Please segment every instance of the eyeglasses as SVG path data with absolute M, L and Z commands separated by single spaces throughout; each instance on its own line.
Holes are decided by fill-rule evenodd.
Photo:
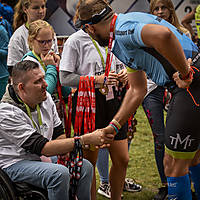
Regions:
M 35 38 L 36 41 L 42 45 L 44 45 L 52 43 L 53 40 L 52 39 L 48 40 L 39 40 Z

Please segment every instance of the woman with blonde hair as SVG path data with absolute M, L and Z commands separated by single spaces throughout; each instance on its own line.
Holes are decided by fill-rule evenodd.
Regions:
M 35 62 L 39 65 L 41 69 L 45 74 L 45 81 L 48 83 L 47 90 L 51 95 L 54 91 L 56 86 L 57 80 L 57 76 L 56 65 L 59 64 L 59 56 L 54 53 L 55 52 L 50 52 L 53 39 L 54 35 L 54 31 L 52 27 L 45 21 L 41 20 L 37 20 L 29 24 L 29 32 L 28 41 L 29 47 L 31 51 L 25 54 L 22 60 L 30 60 Z
M 29 32 L 28 41 L 29 47 L 31 51 L 25 54 L 22 60 L 30 60 L 35 62 L 39 65 L 41 69 L 45 74 L 45 81 L 46 81 L 48 85 L 47 87 L 47 91 L 51 94 L 55 93 L 56 83 L 57 85 L 57 75 L 56 66 L 58 66 L 60 61 L 60 57 L 52 51 L 51 52 L 51 48 L 55 33 L 51 25 L 47 22 L 43 20 L 37 20 L 29 24 Z M 64 98 L 68 98 L 67 97 L 71 90 L 69 87 L 62 87 L 62 93 Z
M 171 0 L 151 0 L 150 3 L 150 13 L 157 16 L 162 18 L 163 19 L 164 19 L 173 25 L 188 36 L 190 37 L 190 35 L 189 31 L 180 24 L 177 16 L 175 10 L 174 6 Z
M 8 48 L 8 56 L 7 63 L 10 73 L 13 66 L 22 59 L 22 58 L 30 49 L 29 50 L 28 39 L 28 35 L 29 25 L 30 23 L 39 19 L 43 20 L 45 18 L 46 12 L 46 0 L 19 0 L 15 7 L 14 19 L 13 26 L 15 31 L 12 36 L 9 43 Z M 51 49 L 56 53 L 58 53 L 57 42 L 55 35 L 52 42 L 52 44 Z

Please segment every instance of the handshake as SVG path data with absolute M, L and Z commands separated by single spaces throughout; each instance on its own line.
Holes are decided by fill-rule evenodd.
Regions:
M 85 146 L 87 149 L 87 146 L 91 145 L 97 147 L 95 148 L 100 148 L 109 147 L 112 142 L 113 142 L 115 135 L 114 129 L 110 126 L 106 126 L 108 127 L 102 129 L 98 129 L 94 131 L 93 132 L 88 134 L 82 135 L 80 139 L 81 139 L 82 146 Z

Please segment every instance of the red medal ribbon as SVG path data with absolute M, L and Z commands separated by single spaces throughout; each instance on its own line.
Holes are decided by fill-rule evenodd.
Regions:
M 72 93 L 70 93 L 68 97 L 68 118 L 67 127 L 68 137 L 72 136 L 71 135 L 71 125 L 72 111 Z
M 81 131 L 82 123 L 84 126 L 84 134 L 89 133 L 95 130 L 95 115 L 96 109 L 95 92 L 94 77 L 91 76 L 90 79 L 87 75 L 86 77 L 82 76 L 80 77 L 78 95 L 77 99 L 76 114 L 75 120 L 74 131 L 75 137 L 81 135 Z
M 64 114 L 64 119 L 65 133 L 66 137 L 69 137 L 70 136 L 68 130 L 68 122 L 66 110 L 66 106 L 64 100 L 62 96 L 61 85 L 59 79 L 59 68 L 60 67 L 56 66 L 57 74 L 57 87 L 58 95 L 62 108 L 62 110 Z
M 104 84 L 105 84 L 108 77 L 111 65 L 111 61 L 110 56 L 111 54 L 112 44 L 114 37 L 114 29 L 117 17 L 116 13 L 113 17 L 113 18 L 110 25 L 110 35 L 108 47 L 108 51 L 106 60 L 105 75 L 104 80 Z

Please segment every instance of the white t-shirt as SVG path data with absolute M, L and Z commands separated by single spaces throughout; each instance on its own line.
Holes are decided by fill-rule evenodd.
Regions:
M 15 31 L 10 39 L 8 46 L 8 52 L 7 65 L 9 66 L 13 66 L 20 61 L 25 54 L 30 51 L 28 43 L 28 30 L 25 25 L 22 25 Z M 56 36 L 55 35 L 54 40 L 52 45 L 52 49 L 57 55 L 58 53 L 58 49 Z
M 21 147 L 26 140 L 36 131 L 40 133 L 45 137 L 50 140 L 52 139 L 53 129 L 61 124 L 61 122 L 56 110 L 56 107 L 50 95 L 47 92 L 47 99 L 41 103 L 40 107 L 40 111 L 42 120 L 42 127 L 39 127 L 37 111 L 31 112 L 32 118 L 35 123 L 37 127 L 35 129 L 29 116 L 23 111 L 19 108 L 11 104 L 7 103 L 1 103 L 0 106 L 0 164 L 0 168 L 5 168 L 19 161 L 24 160 L 40 160 L 40 157 L 38 155 L 30 153 Z
M 157 88 L 157 86 L 151 79 L 147 79 L 147 92 L 145 96 L 145 97 L 149 95 L 148 94 L 152 92 L 153 90 Z
M 104 73 L 105 73 L 105 71 L 104 67 L 106 64 L 106 50 L 105 48 L 100 46 L 96 41 L 96 43 L 104 59 L 104 66 L 102 66 L 102 63 L 101 58 L 98 52 L 89 35 L 82 30 L 79 30 L 68 38 L 64 45 L 60 63 L 60 71 L 66 71 L 75 73 L 79 75 L 85 76 L 86 75 L 100 75 Z M 118 72 L 125 67 L 122 64 L 115 56 L 111 54 L 112 60 L 111 70 L 116 70 L 114 71 Z

